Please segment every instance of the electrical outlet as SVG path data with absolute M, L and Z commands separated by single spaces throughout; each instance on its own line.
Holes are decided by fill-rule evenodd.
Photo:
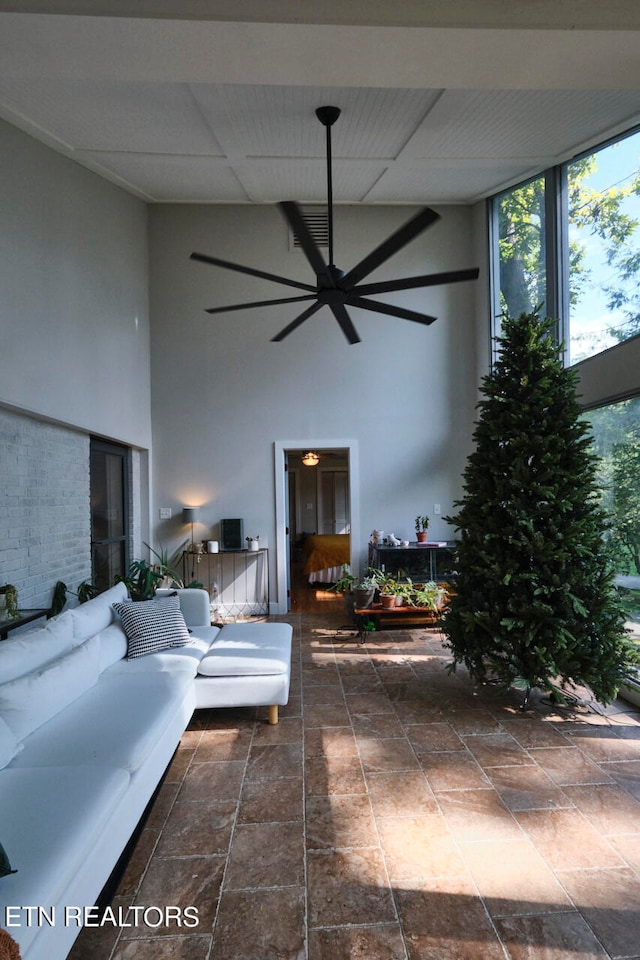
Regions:
M 433 511 L 434 515 L 438 516 L 441 515 L 441 505 L 437 503 L 433 505 Z
M 159 510 L 159 519 L 164 520 L 171 519 L 172 515 L 172 509 L 167 507 L 160 507 Z

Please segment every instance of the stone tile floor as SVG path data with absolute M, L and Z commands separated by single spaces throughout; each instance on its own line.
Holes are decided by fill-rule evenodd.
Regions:
M 294 641 L 291 699 L 276 727 L 266 724 L 266 710 L 197 712 L 181 743 L 113 901 L 113 906 L 197 907 L 199 926 L 152 926 L 158 912 L 149 914 L 150 925 L 83 930 L 70 956 L 74 960 L 495 960 L 594 960 L 602 958 L 640 958 L 640 714 L 621 699 L 607 709 L 584 703 L 557 709 L 535 694 L 525 712 L 520 694 L 473 687 L 463 671 L 447 674 L 448 655 L 436 630 L 418 629 L 373 633 L 362 647 L 334 614 L 292 614 Z

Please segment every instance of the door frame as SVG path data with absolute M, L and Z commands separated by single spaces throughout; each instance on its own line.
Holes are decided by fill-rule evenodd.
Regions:
M 306 448 L 318 451 L 340 448 L 348 450 L 349 472 L 349 488 L 351 519 L 350 560 L 352 570 L 356 568 L 358 561 L 358 546 L 360 542 L 359 456 L 358 451 L 358 441 L 353 439 L 316 439 L 307 437 L 301 440 L 296 439 L 284 441 L 280 440 L 274 442 L 275 511 L 276 527 L 276 593 L 277 599 L 270 604 L 270 612 L 274 614 L 286 614 L 289 609 L 287 585 L 289 569 L 289 561 L 286 530 L 288 521 L 287 506 L 288 487 L 287 474 L 285 467 L 287 451 Z

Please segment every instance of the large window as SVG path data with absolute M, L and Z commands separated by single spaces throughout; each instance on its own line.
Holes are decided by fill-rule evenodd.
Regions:
M 600 458 L 599 483 L 602 493 L 603 505 L 610 518 L 609 540 L 611 545 L 621 590 L 630 620 L 640 621 L 640 396 L 592 410 L 585 415 L 591 424 L 594 450 Z
M 568 363 L 575 363 L 640 333 L 640 132 L 636 132 L 561 166 L 549 169 L 539 177 L 495 197 L 491 204 L 493 279 L 493 314 L 498 329 L 500 316 L 506 312 L 513 316 L 536 309 L 559 320 L 559 335 L 566 345 Z
M 640 334 L 640 132 L 636 131 L 579 156 L 493 198 L 490 205 L 493 323 L 494 333 L 499 333 L 501 315 L 515 316 L 538 308 L 542 314 L 558 318 L 558 339 L 564 343 L 566 363 L 576 364 Z M 589 398 L 594 407 L 586 415 L 592 425 L 593 445 L 600 459 L 599 483 L 605 508 L 610 518 L 608 537 L 629 619 L 640 623 L 640 370 L 636 382 L 626 382 L 620 402 L 612 402 L 611 377 L 603 378 L 603 395 Z
M 568 222 L 570 259 L 569 356 L 572 363 L 593 355 L 640 332 L 640 297 L 638 286 L 640 279 L 640 134 L 635 134 L 567 165 L 569 216 Z
M 545 177 L 540 177 L 500 196 L 496 199 L 499 260 L 499 298 L 498 311 L 516 317 L 524 312 L 528 313 L 538 308 L 544 310 L 546 299 L 546 260 L 545 237 L 546 228 L 545 205 Z

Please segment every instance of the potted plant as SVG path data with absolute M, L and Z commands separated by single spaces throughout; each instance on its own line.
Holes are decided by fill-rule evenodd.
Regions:
M 78 585 L 77 591 L 70 590 L 67 586 L 65 582 L 59 580 L 55 584 L 50 612 L 51 616 L 55 616 L 62 612 L 65 606 L 67 599 L 67 594 L 72 593 L 77 597 L 80 604 L 84 603 L 89 600 L 97 596 L 100 592 L 96 586 L 86 579 Z
M 415 606 L 414 595 L 415 588 L 411 579 L 407 578 L 396 583 L 395 591 L 396 593 L 396 605 Z
M 333 584 L 327 589 L 331 592 L 340 593 L 344 595 L 344 605 L 347 612 L 351 617 L 355 605 L 355 601 L 352 590 L 354 584 L 357 580 L 350 572 L 347 564 L 343 564 L 342 571 L 342 576 Z
M 415 526 L 417 542 L 421 543 L 426 542 L 429 524 L 429 520 L 428 516 L 420 516 L 420 515 L 415 518 Z
M 184 551 L 188 542 L 186 539 L 174 552 L 170 557 L 167 550 L 161 543 L 158 551 L 154 550 L 150 545 L 145 542 L 145 546 L 156 559 L 156 563 L 153 565 L 160 577 L 156 586 L 166 588 L 174 587 L 179 588 L 184 588 L 184 583 L 177 571 Z
M 126 585 L 132 600 L 139 601 L 153 599 L 159 584 L 163 580 L 163 575 L 156 566 L 152 566 L 146 560 L 136 560 L 131 563 L 127 575 L 116 577 L 115 582 L 122 582 Z
M 395 579 L 391 575 L 382 574 L 382 579 L 378 580 L 379 596 L 382 607 L 388 609 L 397 605 L 397 600 L 399 585 Z
M 378 586 L 378 582 L 374 573 L 370 572 L 369 574 L 353 584 L 354 599 L 356 608 L 367 608 L 373 604 L 376 590 Z
M 444 588 L 440 587 L 432 580 L 423 584 L 415 585 L 412 592 L 412 604 L 419 607 L 425 607 L 431 610 L 435 613 L 439 611 L 441 607 L 445 592 Z
M 348 593 L 351 589 L 356 579 L 350 572 L 347 564 L 343 564 L 342 571 L 342 576 L 332 586 L 328 588 L 330 592 L 343 593 Z
M 18 611 L 17 591 L 16 587 L 11 584 L 6 584 L 0 587 L 0 619 L 7 618 L 16 618 Z

